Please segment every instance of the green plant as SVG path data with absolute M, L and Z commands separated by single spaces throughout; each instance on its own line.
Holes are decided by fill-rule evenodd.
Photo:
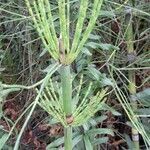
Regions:
M 131 11 L 132 10 L 127 10 L 127 13 L 125 17 L 125 22 L 127 26 L 126 32 L 125 33 L 127 45 L 128 57 L 129 63 L 132 63 L 134 60 L 136 56 L 136 51 L 134 49 L 134 45 L 133 43 L 134 39 L 132 20 L 132 15 L 133 15 Z M 129 72 L 128 70 L 129 82 L 130 80 L 129 87 L 129 91 L 131 95 L 136 93 L 136 85 L 135 76 L 135 72 L 134 70 L 130 70 Z M 138 131 L 134 128 L 132 128 L 132 139 L 134 142 L 135 148 L 138 150 L 139 150 L 139 135 Z M 137 108 L 137 103 L 133 98 L 133 100 L 131 99 L 132 106 L 134 110 L 135 112 Z M 134 65 L 133 66 L 134 68 Z
M 32 126 L 30 123 L 33 118 L 35 113 L 42 110 L 42 112 L 50 115 L 58 124 L 62 124 L 70 137 L 65 141 L 72 144 L 73 149 L 99 149 L 113 146 L 112 140 L 117 139 L 120 133 L 119 139 L 125 143 L 119 145 L 119 149 L 125 149 L 127 145 L 129 149 L 135 149 L 134 142 L 130 140 L 130 131 L 124 130 L 118 131 L 121 127 L 116 128 L 115 124 L 119 124 L 121 118 L 121 123 L 131 129 L 134 128 L 139 134 L 144 142 L 137 143 L 141 148 L 150 146 L 148 119 L 149 115 L 149 105 L 148 94 L 149 89 L 142 92 L 139 91 L 149 86 L 149 78 L 148 74 L 149 64 L 149 30 L 148 26 L 149 22 L 149 8 L 146 1 L 134 1 L 134 6 L 132 0 L 120 1 L 116 0 L 114 1 L 106 0 L 103 4 L 103 10 L 100 10 L 101 18 L 97 20 L 95 24 L 94 18 L 90 19 L 93 11 L 93 6 L 94 0 L 85 1 L 73 0 L 67 1 L 46 0 L 48 1 L 41 0 L 29 1 L 28 9 L 30 9 L 29 14 L 24 1 L 14 0 L 8 1 L 2 0 L 0 3 L 0 39 L 2 39 L 0 47 L 0 70 L 2 83 L 0 92 L 1 96 L 1 121 L 5 120 L 10 128 L 10 132 L 3 132 L 3 126 L 0 130 L 2 130 L 0 144 L 0 148 L 6 149 L 19 148 L 24 149 L 24 144 L 21 143 L 25 140 L 24 134 L 28 133 L 28 127 Z M 115 122 L 108 121 L 108 128 L 115 129 L 115 137 L 110 136 L 109 141 L 107 133 L 103 140 L 99 137 L 103 137 L 100 131 L 105 132 L 107 121 L 95 123 L 96 118 L 89 119 L 95 113 L 90 111 L 93 108 L 88 106 L 91 105 L 97 110 L 101 110 L 94 116 L 99 116 L 108 115 L 108 120 L 115 115 L 112 111 L 112 106 L 121 113 L 121 116 L 115 118 Z M 16 101 L 17 105 L 23 103 L 19 110 L 21 114 L 16 121 L 10 119 L 11 117 L 5 113 L 5 105 L 12 96 L 10 103 Z M 58 137 L 48 138 L 48 141 L 44 141 L 46 146 L 48 143 L 47 149 L 57 149 L 63 146 L 64 138 L 62 134 Z M 104 97 L 102 102 L 99 93 L 100 89 L 105 92 L 107 85 L 112 86 L 113 90 L 107 94 L 107 101 Z M 130 63 L 126 53 L 132 49 L 136 50 L 135 60 Z M 129 19 L 126 10 L 131 10 L 132 14 Z M 106 112 L 104 102 L 108 104 L 107 108 L 111 112 Z M 129 93 L 129 85 L 133 85 L 133 96 L 131 89 Z M 91 29 L 87 29 L 91 21 L 93 25 Z M 128 76 L 129 74 L 139 80 L 134 80 Z M 15 146 L 11 139 L 17 138 Z M 40 105 L 43 109 L 36 109 L 36 105 Z M 21 130 L 17 127 L 18 122 L 22 126 Z M 64 99 L 69 99 L 69 103 L 65 103 Z M 93 28 L 93 32 L 88 35 L 89 31 Z M 11 93 L 16 90 L 21 92 Z M 17 85 L 13 83 L 22 84 L 24 85 Z M 107 145 L 100 143 L 107 142 Z M 139 93 L 135 93 L 136 88 Z M 132 23 L 133 30 L 130 28 Z M 51 56 L 47 55 L 48 51 Z M 23 86 L 32 84 L 31 86 Z M 25 97 L 23 93 L 27 93 Z M 132 102 L 133 98 L 136 102 Z M 37 126 L 42 122 L 38 122 Z M 96 133 L 93 136 L 92 132 Z M 112 135 L 110 130 L 109 134 Z M 125 18 L 127 19 L 125 24 Z M 46 69 L 40 69 L 46 67 Z
M 84 97 L 82 101 L 78 105 L 77 103 L 76 109 L 72 110 L 72 77 L 71 72 L 70 65 L 76 58 L 81 51 L 91 32 L 97 19 L 103 0 L 94 0 L 93 6 L 90 19 L 86 30 L 83 32 L 83 25 L 86 17 L 86 13 L 88 8 L 89 1 L 81 0 L 80 5 L 79 15 L 73 39 L 71 43 L 70 42 L 70 1 L 65 2 L 65 0 L 58 0 L 58 10 L 60 26 L 59 35 L 61 36 L 57 39 L 57 34 L 55 29 L 51 7 L 51 6 L 48 0 L 38 0 L 31 3 L 27 0 L 26 3 L 33 20 L 34 24 L 45 47 L 50 54 L 54 59 L 62 64 L 60 71 L 61 81 L 61 86 L 62 92 L 57 96 L 54 90 L 53 86 L 52 81 L 44 88 L 41 94 L 39 103 L 41 107 L 42 107 L 50 114 L 61 122 L 65 128 L 65 149 L 68 150 L 72 149 L 72 126 L 77 126 L 88 120 L 94 113 L 100 109 L 101 105 L 100 101 L 103 99 L 106 94 L 106 89 L 99 92 L 94 96 L 89 99 L 87 97 L 90 91 L 92 85 L 90 84 Z M 78 101 L 79 96 L 81 87 L 80 86 L 76 96 Z M 40 93 L 39 91 L 36 92 Z M 81 82 L 82 85 L 82 79 Z

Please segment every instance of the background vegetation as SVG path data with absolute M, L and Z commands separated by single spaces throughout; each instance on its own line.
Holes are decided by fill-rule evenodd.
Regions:
M 93 30 L 81 53 L 72 65 L 72 69 L 74 80 L 74 92 L 81 81 L 81 77 L 83 74 L 83 80 L 81 92 L 81 96 L 85 95 L 91 80 L 93 83 L 90 94 L 96 92 L 105 87 L 109 87 L 109 93 L 106 102 L 101 110 L 97 113 L 83 125 L 73 130 L 73 144 L 75 150 L 108 149 L 114 150 L 123 149 L 138 149 L 134 147 L 139 145 L 141 149 L 148 149 L 150 141 L 150 126 L 149 128 L 150 106 L 150 42 L 149 36 L 150 30 L 149 26 L 150 22 L 150 2 L 147 0 L 138 1 L 130 0 L 105 0 L 99 13 L 99 17 Z M 53 67 L 54 60 L 50 58 L 43 45 L 36 31 L 33 26 L 28 10 L 24 2 L 19 0 L 0 0 L 0 138 L 0 148 L 7 149 L 13 149 L 21 129 L 25 121 L 29 114 L 31 107 L 35 100 L 36 92 L 34 88 L 29 90 L 27 89 L 19 90 L 16 84 L 27 86 L 32 85 L 44 78 L 49 69 Z M 61 149 L 63 146 L 63 126 L 50 116 L 41 108 L 38 105 L 33 112 L 31 117 L 23 133 L 19 145 L 21 149 Z M 77 0 L 71 0 L 71 23 L 70 36 L 74 34 L 75 27 L 78 16 L 78 10 L 81 2 Z M 53 13 L 55 20 L 55 28 L 59 34 L 58 21 L 59 16 L 56 8 L 57 4 L 55 0 L 50 1 L 53 8 Z M 59 81 L 59 77 L 56 72 L 53 76 L 53 81 Z M 84 29 L 86 29 L 90 16 L 90 12 L 84 24 Z M 139 133 L 139 142 L 131 140 L 135 138 L 135 134 Z M 89 10 L 93 1 L 91 0 Z

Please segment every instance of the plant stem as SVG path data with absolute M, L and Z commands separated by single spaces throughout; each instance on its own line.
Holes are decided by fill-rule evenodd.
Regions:
M 127 27 L 126 34 L 127 47 L 128 55 L 128 59 L 129 63 L 131 63 L 135 60 L 136 54 L 135 55 L 133 40 L 134 40 L 133 33 L 132 17 L 132 13 L 129 9 L 126 15 L 126 23 Z M 130 82 L 129 85 L 129 91 L 131 95 L 135 94 L 136 92 L 136 87 L 135 74 L 135 70 L 129 70 L 128 73 L 128 77 Z M 139 135 L 138 131 L 134 128 L 132 128 L 132 139 L 134 143 L 135 149 L 137 150 L 141 149 L 139 147 Z M 134 100 L 130 103 L 132 103 L 132 108 L 135 110 L 133 111 L 137 110 L 137 104 L 136 100 Z
M 70 126 L 64 129 L 64 135 L 65 143 L 64 141 L 65 145 L 65 150 L 72 150 L 72 127 Z
M 61 77 L 62 89 L 63 105 L 66 116 L 66 120 L 67 118 L 72 116 L 72 81 L 70 69 L 70 68 L 69 64 L 68 66 L 62 66 L 61 69 Z M 71 126 L 64 128 L 64 138 L 65 150 L 72 150 L 72 128 Z

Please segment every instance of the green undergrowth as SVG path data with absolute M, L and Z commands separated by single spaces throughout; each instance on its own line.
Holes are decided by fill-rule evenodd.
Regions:
M 42 149 L 44 144 L 44 149 L 58 149 L 64 147 L 64 139 L 63 128 L 67 129 L 71 126 L 72 146 L 73 150 L 87 150 L 112 149 L 118 147 L 121 149 L 135 149 L 135 143 L 132 138 L 131 130 L 135 129 L 140 140 L 138 146 L 142 149 L 149 149 L 150 145 L 149 119 L 150 115 L 150 81 L 150 70 L 149 36 L 150 10 L 148 1 L 138 1 L 130 0 L 122 1 L 114 0 L 116 1 L 105 0 L 100 4 L 100 0 L 96 0 L 93 7 L 93 1 L 77 0 L 66 1 L 66 5 L 63 0 L 58 3 L 54 0 L 48 1 L 39 0 L 35 1 L 26 1 L 13 0 L 9 1 L 1 0 L 0 5 L 0 149 L 29 149 L 32 147 Z M 63 130 L 58 133 L 48 133 L 43 137 L 44 141 L 35 133 L 35 139 L 32 135 L 30 142 L 26 144 L 26 136 L 37 128 L 42 124 L 51 128 L 60 126 Z M 69 65 L 69 76 L 66 75 L 62 68 Z M 71 96 L 71 104 L 63 101 Z M 134 76 L 135 80 L 130 79 L 130 73 Z M 69 86 L 63 86 L 61 81 L 65 82 Z M 130 12 L 130 16 L 128 22 L 127 17 Z M 39 134 L 44 132 L 40 128 Z M 121 144 L 115 145 L 120 140 Z M 132 30 L 129 29 L 132 24 Z M 133 52 L 130 51 L 132 46 Z M 36 142 L 41 144 L 35 144 Z M 134 92 L 130 91 L 137 90 Z

